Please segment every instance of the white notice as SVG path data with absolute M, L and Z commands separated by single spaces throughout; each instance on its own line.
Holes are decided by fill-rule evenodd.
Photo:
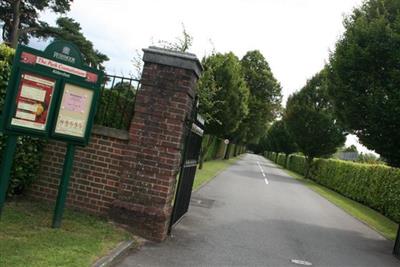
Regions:
M 15 117 L 17 118 L 33 121 L 37 120 L 36 119 L 36 114 L 30 113 L 25 112 L 17 110 Z
M 40 102 L 44 102 L 46 94 L 46 90 L 43 90 L 29 86 L 25 85 L 22 85 L 21 91 L 21 95 L 20 96 L 25 98 L 35 100 Z
M 33 104 L 22 102 L 18 102 L 17 108 L 23 110 L 34 112 L 36 113 L 38 108 L 38 105 L 37 104 Z

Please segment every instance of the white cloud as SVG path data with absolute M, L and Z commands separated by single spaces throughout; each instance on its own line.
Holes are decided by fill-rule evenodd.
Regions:
M 133 70 L 131 62 L 135 49 L 139 49 L 149 46 L 152 40 L 171 40 L 180 35 L 182 30 L 181 23 L 184 23 L 188 31 L 194 38 L 194 45 L 191 50 L 200 58 L 212 50 L 211 39 L 217 51 L 224 52 L 232 51 L 242 57 L 246 51 L 253 49 L 260 49 L 267 59 L 275 75 L 282 85 L 285 100 L 290 93 L 301 88 L 310 77 L 322 68 L 335 42 L 343 31 L 342 20 L 344 14 L 349 14 L 354 6 L 359 5 L 363 0 L 230 0 L 214 0 L 192 1 L 175 0 L 165 1 L 161 0 L 143 1 L 113 0 L 75 0 L 72 6 L 71 16 L 80 22 L 85 33 L 101 51 L 109 55 L 111 59 L 107 66 L 110 72 L 121 72 L 128 73 Z

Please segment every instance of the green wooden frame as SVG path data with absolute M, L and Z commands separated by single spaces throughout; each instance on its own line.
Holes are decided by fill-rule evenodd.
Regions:
M 28 47 L 20 45 L 17 49 L 13 62 L 12 73 L 9 82 L 6 94 L 5 103 L 2 114 L 2 119 L 0 129 L 6 134 L 26 135 L 50 139 L 54 139 L 67 142 L 72 144 L 84 146 L 88 144 L 98 101 L 100 92 L 100 88 L 104 75 L 102 72 L 96 69 L 83 65 L 79 50 L 72 44 L 61 41 L 56 41 L 48 46 L 45 51 L 38 50 Z M 33 129 L 21 126 L 12 125 L 11 121 L 16 109 L 16 99 L 23 72 L 56 80 L 50 105 L 48 109 L 48 116 L 45 130 Z M 90 109 L 84 137 L 78 137 L 70 135 L 55 133 L 56 121 L 60 111 L 60 106 L 65 84 L 75 85 L 93 91 L 93 97 Z M 29 63 L 21 62 L 23 53 L 27 53 L 36 57 L 40 57 L 70 67 L 98 76 L 96 82 L 90 82 L 84 77 L 79 76 L 36 63 Z M 61 50 L 66 47 L 69 49 L 70 53 L 74 55 L 75 63 L 63 61 L 54 57 L 54 53 L 63 54 L 56 50 Z

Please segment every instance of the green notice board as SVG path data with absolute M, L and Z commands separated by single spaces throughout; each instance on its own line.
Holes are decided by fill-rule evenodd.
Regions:
M 67 150 L 62 171 L 52 226 L 56 228 L 60 227 L 68 190 L 69 179 L 72 171 L 75 149 L 76 145 L 84 146 L 88 144 L 103 76 L 101 71 L 84 65 L 80 51 L 73 44 L 62 41 L 57 41 L 52 43 L 43 51 L 24 46 L 18 46 L 14 59 L 12 71 L 7 89 L 0 127 L 1 131 L 6 137 L 6 145 L 2 152 L 2 156 L 0 164 L 0 217 L 3 208 L 10 179 L 10 173 L 17 142 L 17 136 L 25 135 L 58 140 L 67 142 Z
M 12 73 L 6 95 L 5 106 L 3 110 L 1 127 L 5 134 L 28 135 L 42 137 L 59 140 L 78 145 L 86 145 L 89 140 L 100 87 L 103 77 L 103 73 L 96 69 L 84 65 L 79 51 L 72 43 L 57 41 L 49 45 L 44 52 L 24 46 L 18 46 L 14 60 Z

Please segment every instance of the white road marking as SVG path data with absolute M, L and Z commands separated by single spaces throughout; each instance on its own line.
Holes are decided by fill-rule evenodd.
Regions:
M 312 263 L 307 261 L 300 260 L 294 259 L 292 259 L 291 262 L 295 264 L 308 266 L 312 266 Z
M 264 180 L 267 185 L 269 184 L 269 182 L 265 173 L 264 172 L 264 171 L 259 162 L 258 160 L 257 162 L 258 166 L 260 169 L 262 174 L 265 179 Z

